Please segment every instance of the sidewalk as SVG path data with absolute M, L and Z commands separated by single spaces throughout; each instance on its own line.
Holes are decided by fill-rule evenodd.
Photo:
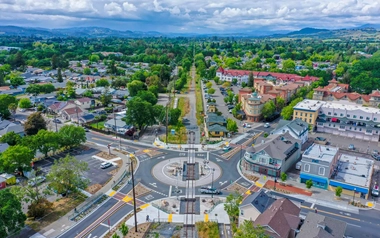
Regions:
M 59 219 L 48 226 L 44 228 L 30 238 L 41 238 L 46 237 L 51 238 L 56 237 L 76 224 L 76 222 L 69 220 L 69 216 L 73 214 L 74 210 L 71 211 Z M 113 178 L 104 186 L 97 192 L 90 197 L 86 199 L 87 200 L 77 207 L 77 210 L 85 206 L 95 197 L 103 193 L 103 194 L 112 189 L 113 185 L 113 181 L 118 180 L 127 169 L 127 157 L 123 154 L 114 150 L 111 152 L 121 158 L 123 162 L 121 167 Z M 109 151 L 102 146 L 94 146 L 91 142 L 91 146 L 102 151 Z

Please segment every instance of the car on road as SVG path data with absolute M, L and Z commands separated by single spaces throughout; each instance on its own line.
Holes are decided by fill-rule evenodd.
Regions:
M 327 139 L 323 137 L 317 137 L 314 139 L 314 143 L 319 144 L 326 145 L 327 143 Z
M 229 113 L 232 113 L 232 109 L 231 110 L 230 108 Z
M 372 154 L 372 158 L 378 161 L 380 161 L 380 155 L 378 154 Z
M 221 191 L 217 189 L 213 188 L 212 189 L 209 185 L 208 187 L 201 187 L 200 192 L 203 194 L 221 194 Z
M 58 124 L 62 123 L 59 119 L 56 118 L 54 119 L 53 120 L 54 123 L 60 123 Z
M 233 105 L 228 105 L 228 109 L 232 109 L 236 106 Z
M 376 184 L 375 184 L 372 189 L 371 194 L 373 197 L 378 197 L 379 195 L 379 186 Z
M 101 169 L 105 169 L 111 167 L 112 165 L 112 163 L 108 162 L 103 162 L 100 166 Z
M 269 123 L 265 123 L 264 126 L 265 128 L 269 128 L 270 126 L 270 124 Z
M 85 132 L 89 132 L 89 129 L 85 127 L 83 127 L 83 128 Z
M 348 147 L 349 150 L 355 150 L 355 148 L 354 144 L 350 144 Z
M 32 186 L 33 187 L 44 182 L 45 180 L 46 182 L 46 178 L 43 176 L 38 176 L 29 180 L 28 185 Z
M 223 151 L 227 152 L 227 151 L 231 150 L 231 147 L 229 146 L 224 146 L 223 149 Z

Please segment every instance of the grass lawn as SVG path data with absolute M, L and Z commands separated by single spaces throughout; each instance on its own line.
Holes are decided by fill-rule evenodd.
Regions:
M 104 125 L 105 121 L 101 121 L 97 123 L 94 123 L 90 124 L 91 127 L 99 129 L 103 129 L 104 127 Z
M 204 110 L 203 103 L 202 92 L 201 87 L 200 78 L 197 74 L 196 78 L 196 82 L 198 82 L 196 85 L 196 112 L 197 124 L 200 125 L 203 123 L 203 116 Z
M 190 111 L 190 107 L 189 100 L 188 98 L 180 97 L 178 101 L 178 105 L 177 106 L 180 110 L 181 108 L 181 117 L 185 117 Z
M 187 139 L 186 128 L 182 126 L 180 130 L 182 133 L 178 133 L 179 131 L 177 130 L 176 129 L 176 134 L 174 135 L 171 134 L 171 129 L 175 129 L 174 127 L 170 126 L 168 128 L 169 131 L 168 136 L 168 143 L 175 144 L 185 144 L 187 143 Z M 166 143 L 166 135 L 162 135 L 161 137 L 160 135 L 160 140 Z
M 79 194 L 71 194 L 67 199 L 67 197 L 59 199 L 56 200 L 53 204 L 53 208 L 51 212 L 40 220 L 28 220 L 24 223 L 34 229 L 36 231 L 38 231 L 52 223 L 56 221 L 66 214 L 85 201 L 85 197 L 83 194 L 77 193 Z

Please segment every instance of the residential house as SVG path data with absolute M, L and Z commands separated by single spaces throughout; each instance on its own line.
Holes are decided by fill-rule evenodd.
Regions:
M 252 194 L 243 200 L 239 207 L 240 211 L 239 220 L 239 224 L 243 224 L 244 220 L 254 221 L 258 218 L 260 214 L 264 213 L 266 209 L 272 205 L 272 203 L 276 201 L 276 199 L 270 196 L 263 190 L 259 190 L 259 191 Z
M 18 123 L 16 123 L 6 120 L 1 120 L 1 117 L 0 119 L 0 137 L 9 132 L 16 132 L 14 133 L 21 135 L 19 136 L 23 136 L 25 135 L 24 131 L 24 127 Z
M 303 183 L 310 179 L 313 181 L 313 185 L 320 188 L 327 189 L 328 188 L 329 178 L 331 177 L 338 162 L 339 154 L 339 148 L 317 144 L 313 144 L 303 153 L 301 163 L 300 182 Z
M 9 145 L 6 143 L 0 143 L 0 153 L 3 153 L 7 148 L 8 150 Z
M 343 238 L 347 237 L 345 234 L 347 226 L 346 222 L 322 215 L 318 213 L 309 212 L 306 217 L 298 233 L 297 238 Z
M 109 130 L 116 131 L 119 133 L 125 133 L 130 126 L 126 124 L 126 122 L 122 120 L 122 117 L 115 116 L 117 117 L 114 118 L 109 120 L 104 123 L 104 127 Z
M 74 122 L 78 122 L 78 119 L 82 116 L 84 115 L 84 111 L 79 107 L 77 107 L 73 106 L 75 107 L 66 108 L 62 109 L 60 113 L 59 113 L 62 119 L 66 121 L 70 121 L 69 120 Z
M 75 93 L 76 95 L 82 97 L 83 95 L 88 89 L 82 88 L 76 88 Z
M 24 80 L 26 84 L 37 83 L 47 83 L 55 81 L 54 79 L 49 76 L 36 75 L 36 76 L 29 77 L 24 79 Z
M 294 238 L 301 222 L 299 216 L 300 212 L 300 208 L 288 199 L 286 198 L 281 198 L 272 203 L 262 214 L 260 214 L 254 222 L 255 226 L 259 225 L 264 228 L 265 232 L 269 237 L 274 238 Z
M 79 117 L 80 123 L 86 124 L 87 123 L 91 122 L 95 120 L 95 115 L 91 113 L 87 114 L 85 114 Z
M 123 99 L 129 96 L 129 92 L 128 89 L 120 90 L 121 89 L 117 90 L 113 93 L 113 97 L 117 99 Z
M 206 137 L 211 138 L 213 138 L 218 137 L 216 138 L 224 137 L 228 131 L 226 127 L 227 127 L 227 122 L 225 117 L 223 116 L 218 116 L 216 113 L 212 112 L 208 112 L 204 118 L 205 122 L 205 133 Z
M 300 140 L 303 144 L 308 141 L 308 124 L 303 121 L 299 119 L 296 119 L 292 121 L 284 120 L 281 119 L 278 123 L 276 128 L 270 133 L 273 134 L 283 134 L 287 132 L 294 138 Z
M 79 98 L 74 101 L 74 103 L 84 109 L 88 109 L 94 106 L 95 104 L 95 100 L 93 99 L 91 99 L 87 97 L 82 97 L 84 98 Z
M 280 177 L 281 172 L 287 172 L 297 161 L 300 157 L 301 145 L 302 145 L 300 140 L 296 139 L 289 134 L 289 132 L 284 132 L 286 133 L 280 135 L 274 134 L 270 135 L 266 138 L 260 136 L 256 141 L 255 146 L 247 148 L 246 152 L 242 160 L 242 165 L 245 169 L 245 170 L 275 177 Z
M 17 89 L 12 89 L 8 90 L 0 91 L 0 94 L 5 94 L 15 96 L 25 93 L 20 89 L 15 88 Z

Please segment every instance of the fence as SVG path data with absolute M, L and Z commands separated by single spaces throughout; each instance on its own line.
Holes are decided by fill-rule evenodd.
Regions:
M 95 204 L 105 196 L 107 195 L 103 194 L 100 194 L 96 197 L 94 198 L 84 206 L 82 207 L 73 214 L 69 216 L 69 220 L 73 220 L 80 215 L 84 213 Z
M 113 185 L 112 189 L 117 190 L 113 188 L 117 187 L 119 184 L 120 184 L 129 173 L 130 172 L 124 171 L 124 173 L 120 176 L 118 180 L 117 179 Z
M 208 214 L 212 212 L 215 207 L 220 204 L 224 202 L 220 200 L 215 203 L 214 204 L 208 211 L 207 214 L 208 212 Z
M 156 204 L 152 203 L 152 206 L 162 211 L 163 212 L 164 212 L 168 214 L 172 213 L 171 212 L 170 210 L 166 209 L 165 209 L 161 207 Z

